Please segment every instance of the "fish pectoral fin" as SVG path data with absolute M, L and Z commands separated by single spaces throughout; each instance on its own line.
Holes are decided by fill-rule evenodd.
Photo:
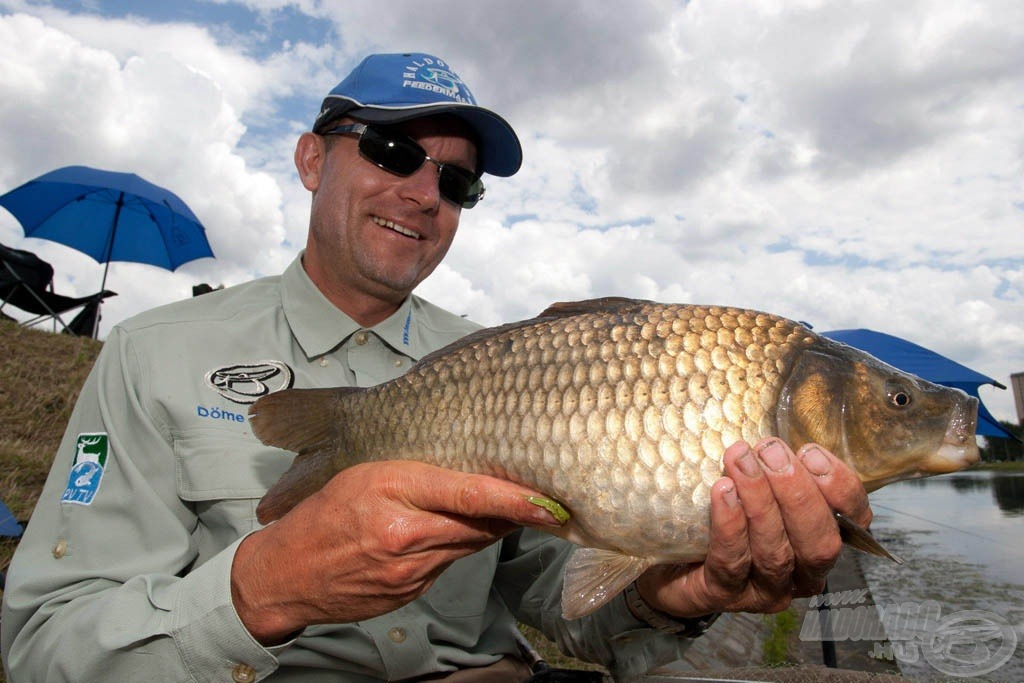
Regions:
M 843 543 L 867 553 L 889 559 L 898 564 L 905 563 L 901 558 L 888 551 L 872 536 L 870 532 L 840 513 L 835 511 L 835 516 Z
M 562 597 L 563 618 L 576 619 L 595 611 L 621 592 L 655 562 L 649 559 L 626 555 L 612 551 L 590 548 L 578 548 L 571 557 L 565 569 Z

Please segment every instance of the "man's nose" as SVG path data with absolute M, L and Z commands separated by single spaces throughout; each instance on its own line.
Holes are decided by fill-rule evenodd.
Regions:
M 423 210 L 436 211 L 441 199 L 439 188 L 439 177 L 440 167 L 430 159 L 426 159 L 419 169 L 409 176 L 403 179 L 402 188 L 403 196 L 421 206 Z

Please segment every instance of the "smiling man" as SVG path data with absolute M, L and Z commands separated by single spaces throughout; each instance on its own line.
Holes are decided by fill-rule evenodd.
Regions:
M 455 236 L 463 204 L 474 204 L 483 190 L 477 172 L 476 137 L 471 126 L 452 115 L 442 114 L 387 126 L 356 124 L 348 117 L 317 127 L 321 134 L 307 133 L 300 137 L 294 159 L 304 186 L 314 194 L 304 267 L 312 280 L 331 301 L 368 327 L 390 316 L 424 278 L 443 260 Z M 386 170 L 391 162 L 418 164 L 409 176 L 390 173 L 366 173 L 361 156 Z M 442 187 L 455 197 L 443 196 Z M 413 158 L 410 163 L 402 158 L 405 154 Z M 416 172 L 425 165 L 427 172 Z
M 256 521 L 256 503 L 292 462 L 292 454 L 262 445 L 253 435 L 244 415 L 260 396 L 289 387 L 370 386 L 398 377 L 417 360 L 478 327 L 412 294 L 442 260 L 454 239 L 461 216 L 484 196 L 481 174 L 511 176 L 521 167 L 521 144 L 506 120 L 479 105 L 448 64 L 427 54 L 370 55 L 326 97 L 313 128 L 296 143 L 295 162 L 300 180 L 313 196 L 307 247 L 284 273 L 155 309 L 114 327 L 80 396 L 40 500 L 8 573 L 3 608 L 2 652 L 11 681 L 410 681 L 523 681 L 531 672 L 517 645 L 516 619 L 540 629 L 565 651 L 627 675 L 678 657 L 719 611 L 778 611 L 796 596 L 816 593 L 840 549 L 833 508 L 866 526 L 871 511 L 855 473 L 827 453 L 809 447 L 798 457 L 777 440 L 732 446 L 725 454 L 726 474 L 713 488 L 711 546 L 703 564 L 654 568 L 595 613 L 573 621 L 561 618 L 561 574 L 572 546 L 553 536 L 522 527 L 555 527 L 560 522 L 530 499 L 539 494 L 511 482 L 408 462 L 371 462 L 344 470 L 276 522 L 264 527 Z M 83 439 L 91 443 L 89 496 L 76 495 L 81 449 Z

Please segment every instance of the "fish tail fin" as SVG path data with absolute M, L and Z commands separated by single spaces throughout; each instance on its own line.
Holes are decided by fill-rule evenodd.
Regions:
M 263 497 L 257 508 L 257 517 L 260 523 L 265 524 L 281 517 L 301 501 L 323 487 L 338 470 L 339 400 L 346 394 L 359 391 L 355 388 L 335 389 L 289 389 L 264 396 L 251 406 L 249 411 L 250 423 L 254 433 L 264 444 L 298 452 L 290 467 Z
M 338 388 L 334 389 L 289 389 L 269 394 L 256 401 L 249 409 L 249 419 L 253 432 L 264 444 L 296 452 L 307 450 L 318 444 L 336 440 L 339 434 L 338 401 L 348 393 L 360 392 L 359 388 Z
M 256 513 L 258 521 L 264 525 L 281 517 L 303 500 L 320 490 L 336 473 L 333 463 L 333 452 L 325 448 L 311 451 L 305 451 L 298 454 L 290 467 L 274 485 L 270 488 L 257 505 Z
M 862 527 L 840 513 L 835 512 L 835 517 L 837 521 L 843 543 L 867 553 L 889 559 L 898 564 L 905 563 L 901 558 L 885 549 L 871 534 L 868 530 Z
M 562 605 L 563 617 L 567 619 L 576 619 L 594 612 L 621 592 L 653 564 L 650 559 L 630 556 L 612 551 L 590 548 L 577 548 L 566 566 L 562 594 Z

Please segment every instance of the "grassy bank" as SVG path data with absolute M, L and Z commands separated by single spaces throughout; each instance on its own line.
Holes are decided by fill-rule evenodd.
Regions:
M 21 327 L 9 321 L 0 321 L 0 403 L 0 422 L 4 427 L 0 432 L 0 495 L 17 519 L 23 521 L 29 518 L 43 485 L 79 391 L 102 344 L 94 340 Z M 4 538 L 0 543 L 0 565 L 5 569 L 16 545 L 15 539 Z

